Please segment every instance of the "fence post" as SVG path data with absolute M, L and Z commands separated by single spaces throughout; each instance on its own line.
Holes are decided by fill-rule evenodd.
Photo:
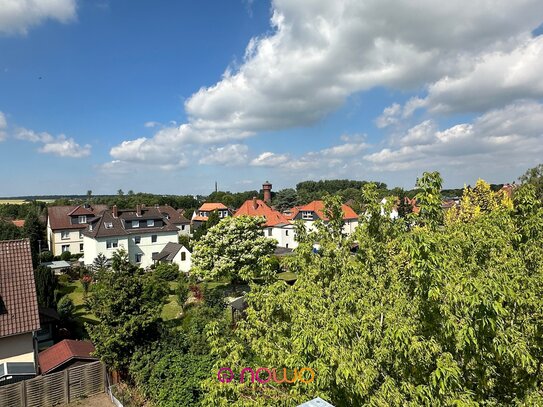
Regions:
M 64 371 L 64 379 L 65 389 L 66 399 L 66 403 L 68 403 L 71 401 L 70 396 L 70 391 L 69 374 L 69 370 L 67 369 L 65 370 Z

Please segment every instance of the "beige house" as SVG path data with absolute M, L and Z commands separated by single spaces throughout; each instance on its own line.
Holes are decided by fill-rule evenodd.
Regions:
M 37 343 L 36 334 L 40 328 L 40 324 L 30 245 L 29 241 L 25 240 L 5 241 L 0 241 L 0 386 L 35 377 L 37 370 Z
M 83 237 L 82 233 L 90 222 L 94 220 L 100 213 L 108 208 L 107 205 L 78 205 L 76 206 L 52 206 L 48 208 L 47 225 L 47 237 L 49 249 L 52 251 L 53 255 L 58 256 L 67 251 L 73 254 L 83 253 Z

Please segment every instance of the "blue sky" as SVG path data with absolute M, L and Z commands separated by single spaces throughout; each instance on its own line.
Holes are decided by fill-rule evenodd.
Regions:
M 0 181 L 0 196 L 36 194 L 113 193 L 118 189 L 171 194 L 209 193 L 217 180 L 223 190 L 258 189 L 262 182 L 269 179 L 277 190 L 307 179 L 342 178 L 375 180 L 410 188 L 423 170 L 441 170 L 447 187 L 460 186 L 482 177 L 491 182 L 510 182 L 543 159 L 543 78 L 543 40 L 540 36 L 543 5 L 536 0 L 515 4 L 460 1 L 445 8 L 426 0 L 404 1 L 307 0 L 302 2 L 251 0 L 207 1 L 131 1 L 21 0 L 18 7 L 0 0 L 0 161 L 4 176 Z

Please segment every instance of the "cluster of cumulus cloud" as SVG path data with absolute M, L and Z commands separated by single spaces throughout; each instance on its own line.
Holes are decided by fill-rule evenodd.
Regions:
M 152 137 L 127 140 L 111 149 L 112 164 L 156 164 L 166 169 L 185 166 L 197 159 L 200 164 L 265 166 L 292 169 L 363 164 L 378 171 L 430 166 L 440 162 L 449 165 L 489 162 L 506 155 L 520 164 L 530 164 L 542 149 L 543 110 L 539 100 L 543 95 L 543 37 L 532 33 L 543 21 L 543 2 L 536 0 L 513 2 L 507 0 L 438 2 L 431 0 L 306 0 L 302 1 L 274 0 L 272 4 L 271 32 L 249 40 L 242 64 L 235 70 L 227 69 L 217 84 L 202 88 L 185 101 L 188 123 L 160 128 Z M 378 87 L 415 94 L 404 104 L 396 103 L 386 108 L 374 123 L 382 134 L 382 143 L 369 145 L 361 138 L 338 140 L 339 134 L 333 135 L 338 143 L 335 147 L 298 156 L 267 151 L 254 155 L 242 141 L 255 135 L 315 124 L 344 104 L 349 96 Z M 462 113 L 474 115 L 475 119 L 443 128 L 439 127 L 441 118 Z M 414 122 L 417 111 L 426 117 L 419 123 Z M 198 149 L 200 157 L 192 157 L 185 152 Z
M 148 125 L 156 128 L 154 135 L 126 140 L 110 149 L 111 161 L 103 165 L 110 170 L 146 165 L 170 171 L 190 165 L 240 165 L 286 169 L 345 168 L 365 167 L 377 172 L 440 166 L 498 165 L 502 159 L 519 166 L 532 164 L 541 155 L 543 120 L 543 37 L 533 34 L 543 21 L 543 2 L 539 0 L 459 0 L 452 2 L 429 0 L 271 0 L 270 31 L 249 41 L 241 64 L 233 70 L 230 66 L 217 83 L 201 88 L 186 100 L 184 107 L 188 121 L 179 125 Z M 346 103 L 349 96 L 378 87 L 413 97 L 386 107 L 373 124 L 381 136 L 380 142 L 369 143 L 363 135 L 331 135 L 331 147 L 298 155 L 269 151 L 251 152 L 245 140 L 266 132 L 272 146 L 274 132 L 315 124 Z M 41 20 L 49 18 L 65 22 L 76 18 L 75 0 L 0 0 L 0 31 L 23 33 Z M 4 137 L 0 115 L 0 139 Z M 71 139 L 58 139 L 59 143 L 69 143 Z M 33 12 L 20 14 L 18 8 Z

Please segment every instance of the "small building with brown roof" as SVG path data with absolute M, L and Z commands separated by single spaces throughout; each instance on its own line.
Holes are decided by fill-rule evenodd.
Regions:
M 47 237 L 49 249 L 55 256 L 59 256 L 63 252 L 68 251 L 73 254 L 83 253 L 83 239 L 82 232 L 86 229 L 88 224 L 94 220 L 100 213 L 108 208 L 107 205 L 76 205 L 72 206 L 52 206 L 48 208 L 47 223 Z
M 110 210 L 105 210 L 97 217 L 93 219 L 82 233 L 84 245 L 84 263 L 89 266 L 101 252 L 108 260 L 112 257 L 114 252 L 123 247 L 128 253 L 130 262 L 144 268 L 151 266 L 153 262 L 153 255 L 161 252 L 169 241 L 177 244 L 179 228 L 164 217 L 159 207 L 146 207 L 138 204 L 135 209 L 126 209 L 120 210 L 115 206 Z
M 291 216 L 292 220 L 303 220 L 308 230 L 312 230 L 315 221 L 320 220 L 326 223 L 329 220 L 325 213 L 325 208 L 324 201 L 320 200 L 315 200 L 306 205 L 294 208 L 291 212 Z M 358 224 L 358 216 L 354 210 L 350 207 L 348 205 L 342 204 L 342 208 L 344 225 L 343 232 L 347 234 L 353 233 Z
M 245 201 L 239 209 L 235 212 L 234 217 L 244 216 L 261 217 L 265 219 L 263 226 L 265 236 L 276 240 L 278 247 L 294 249 L 298 244 L 295 239 L 294 227 L 288 219 L 281 213 L 271 208 L 264 201 L 254 197 L 253 199 Z
M 99 360 L 98 358 L 91 355 L 95 350 L 95 348 L 91 341 L 66 339 L 58 343 L 39 353 L 39 366 L 41 374 L 45 375 L 57 372 L 72 367 L 78 366 Z
M 156 263 L 164 263 L 177 264 L 180 270 L 184 272 L 189 272 L 191 265 L 191 252 L 184 246 L 178 243 L 168 242 L 160 253 L 154 253 L 152 256 L 153 261 Z
M 29 240 L 0 241 L 0 385 L 7 384 L 36 376 L 36 334 L 40 327 L 40 323 L 34 278 L 30 245 Z

